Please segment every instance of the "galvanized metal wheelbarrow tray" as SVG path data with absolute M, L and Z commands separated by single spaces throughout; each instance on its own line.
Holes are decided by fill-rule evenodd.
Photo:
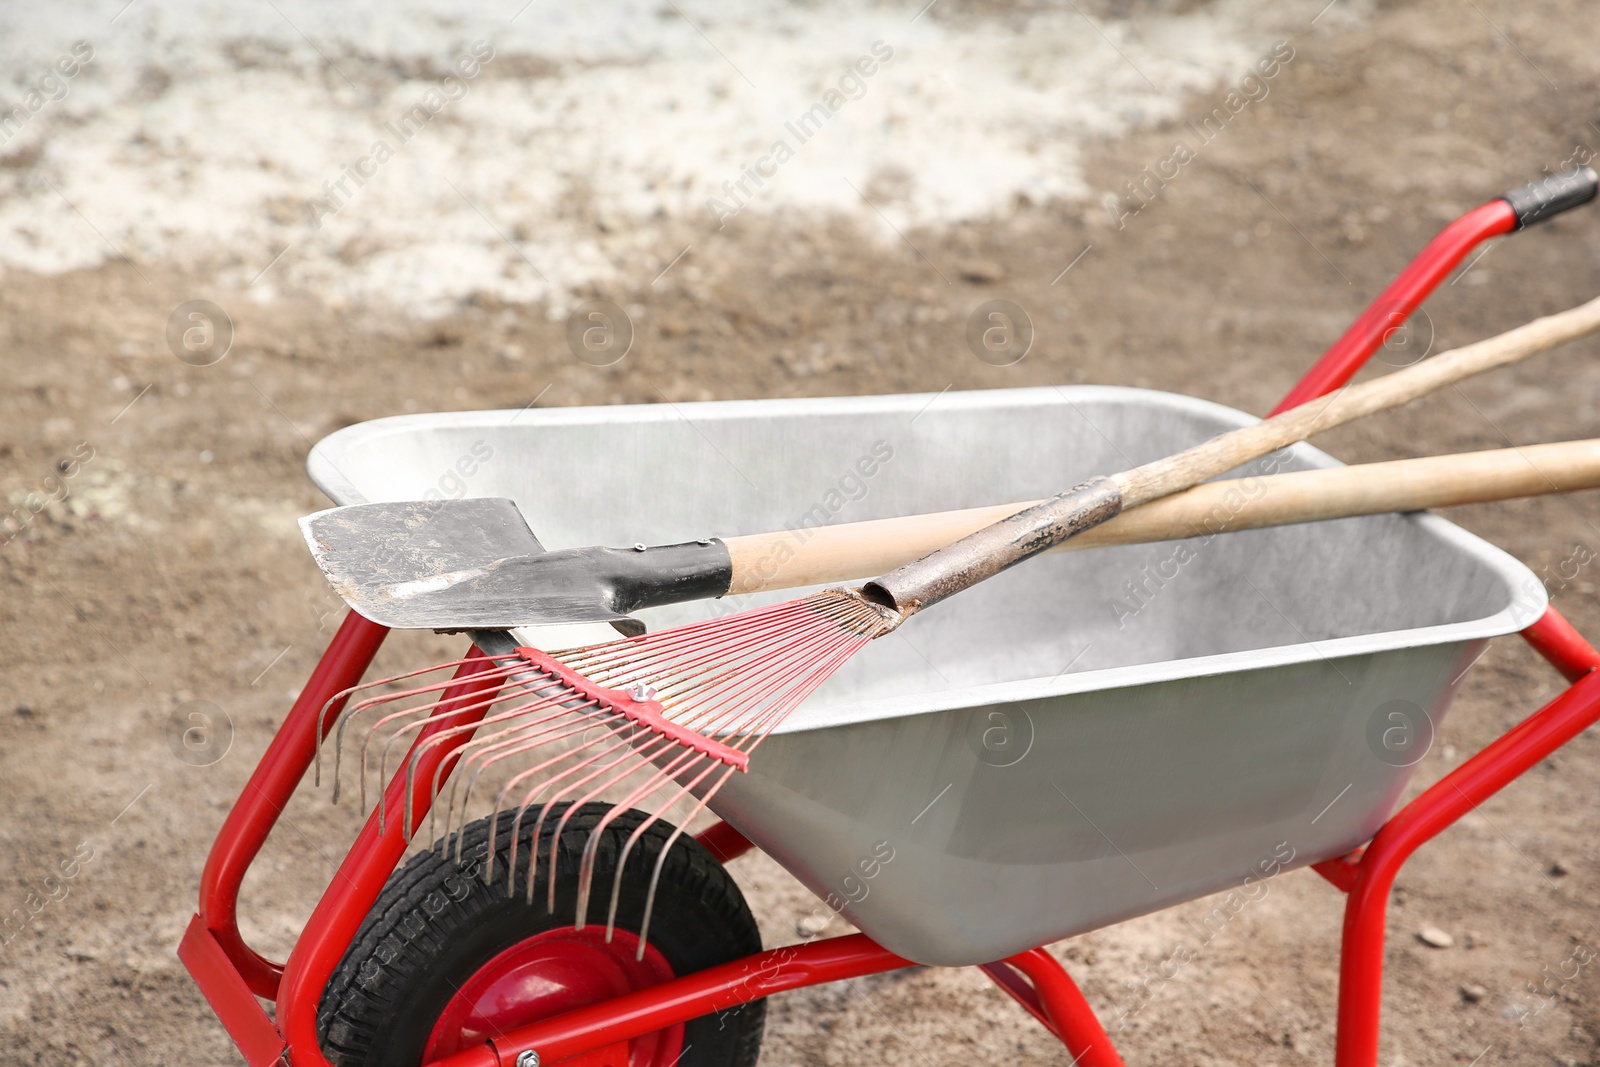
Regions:
M 698 836 L 724 861 L 757 844 L 864 932 L 766 952 L 512 1031 L 450 1064 L 544 1064 L 784 989 L 920 963 L 979 965 L 1087 1065 L 1121 1062 L 1084 998 L 1041 944 L 1309 863 L 1349 896 L 1342 962 L 1339 1063 L 1375 1062 L 1386 890 L 1409 852 L 1600 716 L 1600 656 L 1547 605 L 1542 583 L 1511 557 L 1434 516 L 1382 516 L 1042 558 L 982 586 L 865 653 L 777 732 L 714 802 L 723 822 Z M 465 494 L 515 498 L 547 547 L 651 541 L 969 506 L 1042 495 L 1080 477 L 1157 458 L 1250 418 L 1204 401 L 1142 390 L 1088 387 L 952 394 L 407 416 L 348 427 L 316 446 L 307 466 L 336 504 Z M 314 1024 L 321 987 L 406 848 L 401 836 L 364 829 L 284 966 L 257 955 L 238 935 L 237 887 L 315 749 L 321 704 L 361 676 L 387 631 L 350 615 L 219 834 L 180 954 L 251 1063 L 324 1064 Z M 1489 638 L 1520 631 L 1575 685 L 1389 819 L 1470 664 Z M 1405 315 L 1476 242 L 1521 223 L 1515 204 L 1497 199 L 1448 227 L 1288 399 L 1298 401 L 1343 383 L 1376 348 L 1399 307 Z M 1322 451 L 1301 445 L 1267 459 L 1257 473 L 1334 464 Z M 513 640 L 562 645 L 569 634 L 474 635 L 486 652 Z M 648 613 L 653 627 L 721 609 L 704 603 Z M 270 1020 L 255 997 L 278 1002 Z
M 1342 854 L 1374 834 L 1392 809 L 1426 746 L 1384 750 L 1384 733 L 1422 742 L 1444 715 L 1456 684 L 1487 639 L 1526 628 L 1545 610 L 1543 587 L 1521 563 L 1433 515 L 1385 515 L 1042 558 L 990 581 L 870 647 L 777 730 L 711 804 L 714 810 L 887 949 L 924 964 L 974 965 L 1230 886 L 1286 862 L 1301 866 Z M 681 542 L 709 533 L 797 527 L 815 507 L 844 522 L 1048 495 L 1049 488 L 1172 453 L 1253 418 L 1202 400 L 1136 389 L 1075 387 L 916 395 L 438 414 L 386 418 L 335 432 L 310 453 L 310 475 L 339 504 L 419 498 L 458 457 L 482 453 L 466 491 L 514 499 L 546 547 Z M 1267 458 L 1260 472 L 1334 465 L 1326 454 L 1304 445 Z M 715 601 L 639 613 L 654 628 L 729 610 Z M 548 637 L 476 635 L 487 652 Z

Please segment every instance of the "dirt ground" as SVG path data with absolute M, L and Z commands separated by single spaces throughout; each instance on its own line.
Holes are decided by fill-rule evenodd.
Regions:
M 54 277 L 9 272 L 0 293 L 0 488 L 25 509 L 25 493 L 69 489 L 1 548 L 0 902 L 37 913 L 0 948 L 0 1064 L 205 1064 L 238 1063 L 233 1047 L 174 955 L 210 840 L 340 616 L 296 532 L 294 518 L 326 504 L 302 472 L 309 444 L 342 425 L 404 411 L 915 391 L 1090 382 L 1172 389 L 1262 413 L 1439 226 L 1481 200 L 1600 145 L 1600 23 L 1582 0 L 1525 3 L 1383 3 L 1350 20 L 1336 7 L 1292 39 L 1294 61 L 1148 205 L 1116 227 L 1100 203 L 1023 203 L 1004 219 L 879 240 L 848 223 L 739 216 L 716 236 L 683 224 L 694 251 L 664 276 L 591 293 L 630 308 L 639 336 L 625 361 L 603 369 L 575 360 L 545 309 L 480 302 L 428 324 L 375 305 L 335 307 L 289 292 L 268 307 L 214 286 L 208 273 L 122 263 Z M 1560 981 L 1600 938 L 1600 810 L 1594 802 L 1600 745 L 1591 730 L 1445 833 L 1403 871 L 1390 910 L 1382 1064 L 1600 1063 L 1600 979 L 1591 965 Z M 1133 1064 L 1299 1064 L 1332 1062 L 1341 896 L 1311 872 L 1279 879 L 1170 978 L 1136 986 L 1181 944 L 1197 944 L 1204 900 L 1055 945 Z M 975 971 L 917 970 L 775 997 L 763 1064 L 1068 1062 L 1061 1049 Z M 1600 422 L 1600 342 L 1587 340 L 1320 441 L 1343 460 L 1360 461 L 1591 436 Z M 1578 303 L 1600 292 L 1600 207 L 1501 241 L 1436 296 L 1394 363 L 1428 343 L 1437 351 Z M 354 830 L 353 815 L 304 789 L 245 887 L 246 938 L 281 959 Z M 1587 634 L 1600 636 L 1594 568 L 1562 566 L 1600 550 L 1600 495 L 1455 509 L 1450 517 L 1549 576 L 1556 605 Z M 1559 679 L 1518 640 L 1499 640 L 1474 669 L 1412 788 L 1427 786 L 1559 689 Z M 792 941 L 815 900 L 773 863 L 756 855 L 733 864 L 772 945 Z M 971 309 L 993 297 L 1022 304 L 1038 331 L 1031 353 L 1009 368 L 980 363 L 962 340 Z M 163 341 L 170 310 L 197 297 L 225 306 L 237 329 L 230 354 L 209 368 L 179 363 Z M 1088 164 L 1094 188 L 1117 192 L 1191 134 L 1173 122 L 1097 147 Z M 186 763 L 173 713 L 195 699 L 220 708 L 215 763 Z M 400 669 L 457 651 L 444 637 L 408 635 L 385 648 L 379 666 Z M 1185 105 L 1196 117 L 1216 106 L 1222 87 Z M 1425 926 L 1450 934 L 1449 948 L 1422 944 Z M 952 2 L 929 17 L 984 18 Z

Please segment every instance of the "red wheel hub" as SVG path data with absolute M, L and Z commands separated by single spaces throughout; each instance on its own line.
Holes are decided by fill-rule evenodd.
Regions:
M 499 953 L 463 983 L 442 1011 L 424 1049 L 424 1064 L 479 1044 L 507 1030 L 671 980 L 675 973 L 658 950 L 646 943 L 643 958 L 637 959 L 640 940 L 632 933 L 616 929 L 608 945 L 604 925 L 590 925 L 579 931 L 569 927 L 537 934 Z M 628 1067 L 672 1067 L 682 1052 L 684 1025 L 680 1024 L 636 1038 L 629 1043 Z

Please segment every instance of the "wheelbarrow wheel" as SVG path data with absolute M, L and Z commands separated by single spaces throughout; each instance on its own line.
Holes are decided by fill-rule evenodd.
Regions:
M 548 911 L 550 841 L 567 804 L 551 805 L 540 829 L 539 864 L 531 905 L 527 899 L 528 860 L 540 809 L 525 812 L 518 837 L 515 893 L 508 894 L 506 880 L 515 812 L 499 813 L 492 882 L 482 877 L 489 850 L 489 819 L 467 825 L 459 863 L 453 836 L 412 859 L 391 877 L 324 991 L 317 1016 L 324 1054 L 338 1067 L 413 1067 L 479 1044 L 501 1032 L 760 951 L 756 921 L 733 879 L 705 848 L 686 834 L 673 843 L 661 871 L 642 960 L 638 938 L 650 876 L 674 828 L 658 820 L 642 836 L 626 859 L 613 938 L 606 943 L 606 923 L 618 855 L 646 813 L 625 811 L 604 829 L 597 855 L 587 926 L 575 930 L 578 871 L 583 847 L 609 805 L 590 802 L 573 811 L 561 834 L 555 867 L 555 909 Z M 752 1067 L 759 1056 L 766 1002 L 756 1001 L 632 1039 L 615 1067 Z

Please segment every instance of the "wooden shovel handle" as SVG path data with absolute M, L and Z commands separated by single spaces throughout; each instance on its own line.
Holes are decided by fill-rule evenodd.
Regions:
M 1600 488 L 1600 438 L 1578 441 L 1270 475 L 1207 483 L 1127 511 L 1056 546 L 1057 551 L 1169 540 L 1351 516 L 1408 511 Z M 732 594 L 846 581 L 893 569 L 1039 502 L 1022 502 L 723 539 L 733 562 Z

